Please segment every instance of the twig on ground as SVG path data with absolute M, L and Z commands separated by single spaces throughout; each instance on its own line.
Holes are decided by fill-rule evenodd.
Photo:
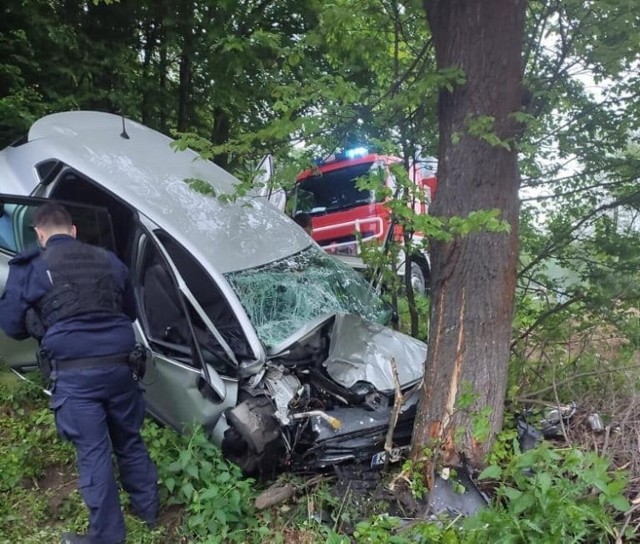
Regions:
M 618 535 L 616 539 L 616 544 L 623 544 L 624 542 L 622 538 L 625 532 L 631 521 L 634 512 L 640 509 L 640 504 L 637 504 L 628 510 L 625 515 L 625 519 L 623 524 L 619 531 Z M 636 529 L 637 531 L 637 526 Z
M 341 517 L 342 512 L 348 496 L 349 496 L 351 485 L 351 480 L 347 486 L 343 499 L 341 502 L 340 507 L 337 514 L 333 530 L 340 532 L 342 524 Z
M 555 364 L 553 364 L 552 383 L 554 398 L 557 404 L 559 413 L 559 422 L 562 433 L 566 443 L 571 446 L 572 443 L 568 435 L 563 416 L 559 409 L 560 405 L 560 401 L 558 395 L 556 381 L 556 369 Z
M 386 436 L 384 448 L 386 455 L 384 467 L 387 470 L 391 457 L 391 453 L 393 446 L 393 437 L 399 416 L 400 411 L 404 402 L 404 397 L 402 393 L 395 358 L 391 357 L 390 362 L 395 389 L 394 398 L 394 403 L 391 414 L 389 425 Z

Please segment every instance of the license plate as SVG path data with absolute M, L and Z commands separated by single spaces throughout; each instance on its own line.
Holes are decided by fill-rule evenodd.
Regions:
M 386 451 L 382 451 L 377 453 L 372 456 L 370 467 L 377 467 L 383 465 L 387 462 L 387 456 L 389 459 L 388 463 L 394 463 L 400 461 L 410 450 L 410 446 L 404 446 L 400 447 L 392 448 L 389 453 L 389 456 Z

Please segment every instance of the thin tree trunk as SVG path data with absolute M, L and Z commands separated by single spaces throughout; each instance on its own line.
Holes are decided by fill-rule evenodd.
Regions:
M 423 0 L 432 32 L 438 68 L 459 67 L 465 72 L 466 82 L 449 91 L 442 89 L 439 100 L 439 138 L 438 191 L 429 212 L 437 216 L 468 216 L 470 212 L 497 208 L 512 228 L 509 234 L 478 232 L 446 243 L 434 241 L 432 245 L 432 300 L 429 347 L 421 398 L 414 430 L 413 456 L 418 458 L 426 445 L 437 450 L 443 464 L 458 464 L 466 460 L 479 467 L 502 423 L 516 279 L 519 176 L 514 142 L 519 126 L 512 114 L 520 110 L 522 101 L 522 48 L 525 0 Z M 498 137 L 511 144 L 509 149 L 489 144 L 486 140 L 469 134 L 469 123 L 481 116 L 490 116 L 495 119 L 494 130 Z
M 230 122 L 228 114 L 222 109 L 216 106 L 213 113 L 213 123 L 211 135 L 211 141 L 215 146 L 224 144 L 230 139 Z M 228 153 L 223 153 L 221 154 L 217 154 L 214 158 L 214 162 L 221 167 L 226 169 L 228 167 L 229 159 Z
M 177 130 L 182 132 L 187 130 L 189 126 L 189 111 L 191 96 L 192 63 L 190 53 L 186 46 L 180 57 L 179 74 L 178 105 L 178 111 Z
M 182 132 L 188 129 L 191 121 L 190 116 L 191 110 L 193 67 L 194 35 L 194 8 L 192 0 L 183 0 L 180 4 L 182 43 L 179 66 L 178 105 L 178 109 L 177 130 Z
M 159 124 L 158 129 L 163 133 L 167 134 L 167 122 L 169 114 L 167 103 L 168 88 L 167 90 L 168 72 L 168 47 L 167 43 L 168 39 L 166 24 L 163 16 L 161 22 L 161 26 L 159 34 L 159 107 Z
M 154 22 L 152 18 L 147 22 L 144 34 L 145 36 L 142 71 L 143 75 L 142 82 L 141 111 L 141 117 L 143 125 L 149 125 L 151 121 L 152 112 L 151 96 L 153 93 L 152 89 L 148 82 L 150 78 L 151 68 L 151 64 L 154 53 L 157 40 L 156 37 L 157 29 L 152 29 Z

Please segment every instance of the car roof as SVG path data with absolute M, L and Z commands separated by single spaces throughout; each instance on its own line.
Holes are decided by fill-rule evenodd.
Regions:
M 129 119 L 124 122 L 126 137 L 123 133 L 123 117 L 107 113 L 79 111 L 54 114 L 40 119 L 30 128 L 28 140 L 44 150 L 39 156 L 57 159 L 77 170 L 136 208 L 199 258 L 222 273 L 256 267 L 294 254 L 309 246 L 312 240 L 297 225 L 263 198 L 244 198 L 227 204 L 211 194 L 204 194 L 190 186 L 190 180 L 201 180 L 207 182 L 215 195 L 232 193 L 237 179 L 210 161 L 204 160 L 191 150 L 178 151 L 171 148 L 173 139 Z

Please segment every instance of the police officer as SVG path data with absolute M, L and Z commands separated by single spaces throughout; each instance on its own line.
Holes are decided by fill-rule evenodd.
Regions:
M 38 240 L 44 251 L 27 251 L 12 259 L 5 291 L 0 299 L 0 327 L 16 340 L 29 337 L 26 321 L 27 314 L 35 310 L 43 326 L 41 350 L 51 365 L 51 407 L 54 412 L 58 433 L 73 443 L 77 452 L 80 492 L 89 510 L 90 525 L 87 535 L 63 533 L 62 543 L 89 543 L 112 544 L 125 542 L 125 528 L 111 454 L 115 452 L 122 486 L 129 494 L 133 511 L 152 528 L 156 524 L 158 512 L 157 473 L 140 435 L 145 410 L 142 392 L 127 362 L 136 342 L 131 322 L 135 319 L 135 305 L 126 267 L 113 253 L 75 240 L 76 229 L 67 210 L 59 204 L 47 203 L 36 209 L 33 219 Z

